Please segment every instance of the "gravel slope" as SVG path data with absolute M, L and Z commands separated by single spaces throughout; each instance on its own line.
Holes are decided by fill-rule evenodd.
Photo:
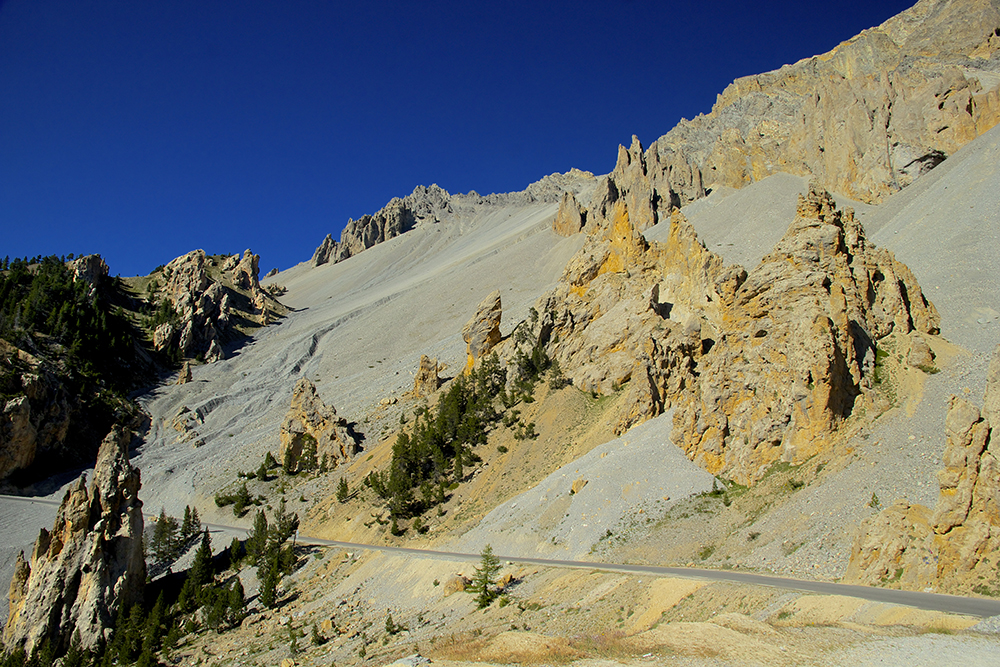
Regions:
M 687 459 L 681 450 L 669 441 L 673 416 L 671 411 L 631 429 L 621 437 L 599 446 L 575 461 L 557 470 L 532 489 L 501 505 L 485 516 L 479 525 L 448 547 L 464 553 L 479 553 L 487 543 L 498 553 L 511 556 L 542 556 L 554 558 L 585 559 L 592 546 L 610 531 L 619 536 L 629 531 L 638 517 L 659 515 L 672 501 L 712 489 L 714 477 Z M 573 494 L 572 485 L 580 479 L 587 483 Z

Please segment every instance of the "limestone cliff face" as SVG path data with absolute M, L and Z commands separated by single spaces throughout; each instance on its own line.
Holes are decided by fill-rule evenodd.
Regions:
M 958 397 L 951 397 L 945 425 L 947 445 L 943 458 L 944 468 L 939 472 L 940 496 L 934 510 L 902 500 L 860 524 L 845 579 L 871 585 L 884 584 L 921 590 L 931 586 L 939 590 L 958 593 L 975 592 L 974 587 L 985 581 L 988 589 L 996 579 L 993 557 L 1000 549 L 1000 449 L 991 438 L 992 423 L 999 416 L 992 410 L 1000 397 L 1000 350 L 998 346 L 992 359 L 982 413 L 970 402 Z
M 890 334 L 916 331 L 931 335 L 937 332 L 938 316 L 909 271 L 888 252 L 870 245 L 851 211 L 837 211 L 831 195 L 814 187 L 799 203 L 797 216 L 771 254 L 749 273 L 705 249 L 680 211 L 674 210 L 666 243 L 648 243 L 639 232 L 650 221 L 646 195 L 636 196 L 641 215 L 635 223 L 626 195 L 600 207 L 599 189 L 592 199 L 597 216 L 583 247 L 568 264 L 558 286 L 535 305 L 539 316 L 527 335 L 515 335 L 502 351 L 505 358 L 513 358 L 515 346 L 542 344 L 579 389 L 605 394 L 627 390 L 618 424 L 619 431 L 675 407 L 673 439 L 693 459 L 710 471 L 747 483 L 755 480 L 775 460 L 799 461 L 828 446 L 840 422 L 852 412 L 859 397 L 870 388 L 876 341 Z
M 213 279 L 211 269 L 215 263 L 200 248 L 173 260 L 162 269 L 163 284 L 158 294 L 168 300 L 179 316 L 178 321 L 161 324 L 153 333 L 154 348 L 160 351 L 175 349 L 184 357 L 192 358 L 200 354 L 209 363 L 223 358 L 222 342 L 231 334 L 235 319 L 239 318 L 265 326 L 283 312 L 283 307 L 259 283 L 259 257 L 247 249 L 242 256 L 234 255 L 224 260 Z
M 358 440 L 345 419 L 338 417 L 334 406 L 325 404 L 319 396 L 314 384 L 306 378 L 301 378 L 295 385 L 289 410 L 280 426 L 280 440 L 279 461 L 290 461 L 293 466 L 297 466 L 310 439 L 315 442 L 317 457 L 321 459 L 325 456 L 330 467 L 334 467 L 340 463 L 349 460 L 358 450 Z
M 824 188 L 873 204 L 903 187 L 1000 121 L 1000 6 L 997 0 L 921 0 L 911 9 L 843 43 L 831 51 L 767 73 L 738 79 L 720 94 L 710 113 L 683 121 L 644 151 L 635 139 L 630 149 L 620 148 L 617 167 L 598 188 L 609 202 L 624 196 L 636 224 L 641 228 L 651 219 L 665 218 L 671 206 L 682 205 L 704 196 L 706 189 L 719 184 L 738 188 L 779 171 L 815 178 Z
M 84 476 L 66 493 L 51 531 L 42 529 L 29 560 L 20 555 L 9 590 L 10 614 L 4 632 L 4 643 L 9 647 L 21 645 L 30 653 L 48 639 L 59 652 L 67 648 L 75 631 L 79 631 L 83 646 L 92 648 L 113 626 L 113 613 L 120 607 L 141 601 L 146 572 L 142 546 L 142 504 L 138 497 L 141 476 L 128 464 L 127 449 L 131 434 L 127 430 L 116 427 L 102 443 L 89 490 Z

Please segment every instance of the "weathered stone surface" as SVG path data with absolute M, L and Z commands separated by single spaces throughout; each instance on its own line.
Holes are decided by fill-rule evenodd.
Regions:
M 796 218 L 774 250 L 737 287 L 730 303 L 723 299 L 712 347 L 699 363 L 698 376 L 675 414 L 674 439 L 691 457 L 713 472 L 723 472 L 747 483 L 762 475 L 764 467 L 778 460 L 799 462 L 825 448 L 841 420 L 850 415 L 860 394 L 872 386 L 876 341 L 894 332 L 905 335 L 912 330 L 936 334 L 939 318 L 910 272 L 887 251 L 870 246 L 852 211 L 838 211 L 828 193 L 813 188 L 800 199 Z
M 935 355 L 926 341 L 923 336 L 916 332 L 911 332 L 909 339 L 909 350 L 907 354 L 907 364 L 912 367 L 927 371 L 933 370 L 934 366 Z
M 419 367 L 414 380 L 413 394 L 417 396 L 425 396 L 430 394 L 437 390 L 440 385 L 440 381 L 438 373 L 439 369 L 437 359 L 430 358 L 425 355 L 421 355 Z
M 248 290 L 254 293 L 261 290 L 258 277 L 259 275 L 259 255 L 253 254 L 250 249 L 246 249 L 241 260 L 233 270 L 233 281 L 237 287 Z
M 72 450 L 81 448 L 79 440 L 67 442 L 73 420 L 85 407 L 82 401 L 72 393 L 56 373 L 40 359 L 11 345 L 0 339 L 0 370 L 4 378 L 3 392 L 9 397 L 0 402 L 0 480 L 14 472 L 28 467 L 40 456 L 54 457 L 69 454 L 78 456 L 82 453 Z M 78 428 L 73 434 L 78 439 L 81 435 Z
M 238 315 L 265 326 L 284 310 L 274 297 L 262 288 L 259 282 L 259 257 L 248 249 L 241 255 L 233 255 L 220 262 L 221 275 L 213 279 L 209 274 L 209 263 L 203 250 L 196 250 L 175 259 L 165 266 L 162 273 L 164 282 L 160 294 L 170 302 L 178 316 L 178 321 L 161 324 L 153 333 L 154 348 L 162 353 L 176 348 L 184 358 L 193 358 L 199 355 L 208 363 L 225 358 L 222 343 L 235 333 L 231 329 L 235 303 L 245 303 L 248 298 L 251 305 Z
M 476 314 L 467 322 L 462 331 L 463 338 L 467 345 L 467 360 L 466 371 L 471 370 L 475 363 L 487 355 L 500 340 L 501 335 L 499 326 L 502 314 L 500 290 L 494 290 L 478 305 Z
M 329 466 L 333 467 L 347 460 L 358 451 L 358 440 L 346 420 L 337 416 L 335 407 L 324 403 L 318 395 L 315 385 L 306 378 L 301 378 L 295 385 L 289 409 L 280 427 L 280 440 L 279 461 L 290 461 L 293 467 L 297 466 L 310 440 L 315 441 L 318 458 L 326 457 Z
M 574 169 L 564 174 L 551 174 L 528 186 L 523 192 L 499 193 L 482 196 L 473 191 L 466 194 L 451 194 L 436 185 L 416 187 L 410 195 L 402 198 L 395 198 L 375 214 L 362 216 L 359 220 L 349 220 L 337 242 L 328 234 L 317 248 L 310 261 L 313 266 L 342 261 L 374 245 L 388 240 L 408 231 L 418 224 L 438 224 L 446 221 L 457 212 L 468 211 L 484 204 L 509 205 L 524 205 L 540 202 L 558 202 L 565 192 L 571 192 L 578 198 L 589 195 L 596 181 L 592 173 Z
M 572 192 L 564 192 L 558 212 L 553 222 L 553 230 L 558 234 L 562 236 L 571 236 L 581 231 L 585 223 L 586 212 L 581 207 L 575 196 Z
M 4 632 L 4 642 L 8 647 L 23 646 L 29 653 L 48 639 L 59 652 L 67 648 L 74 632 L 79 632 L 83 647 L 94 647 L 112 629 L 115 610 L 141 601 L 146 572 L 142 546 L 142 504 L 138 497 L 140 474 L 128 464 L 127 447 L 132 434 L 116 426 L 102 443 L 90 489 L 83 476 L 65 495 L 51 531 L 41 530 L 29 563 L 19 561 L 10 589 L 10 613 Z
M 992 426 L 969 401 L 953 396 L 950 400 L 945 426 L 947 444 L 943 457 L 944 468 L 939 472 L 940 495 L 934 510 L 902 500 L 859 525 L 845 580 L 867 584 L 887 584 L 917 590 L 929 587 L 955 593 L 966 593 L 984 580 L 995 580 L 993 556 L 1000 551 L 1000 455 L 991 436 Z M 983 403 L 994 404 L 1000 396 L 1000 381 L 991 372 Z M 1000 364 L 999 345 L 994 353 L 991 368 Z

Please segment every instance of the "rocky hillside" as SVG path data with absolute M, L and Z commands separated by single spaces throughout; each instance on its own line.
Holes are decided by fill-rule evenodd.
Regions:
M 995 253 L 1000 128 L 996 128 L 999 12 L 994 1 L 926 1 L 826 54 L 732 84 L 710 114 L 683 123 L 648 148 L 635 139 L 606 177 L 576 172 L 548 177 L 521 193 L 457 195 L 422 187 L 324 241 L 312 259 L 258 284 L 254 254 L 212 258 L 197 250 L 131 285 L 161 318 L 151 330 L 164 352 L 209 360 L 139 398 L 151 421 L 134 461 L 143 471 L 143 502 L 176 515 L 188 504 L 213 523 L 249 525 L 249 507 L 302 518 L 302 534 L 358 542 L 472 551 L 491 543 L 502 555 L 557 554 L 597 560 L 710 567 L 994 596 L 997 466 L 989 438 L 996 411 L 998 370 L 987 365 L 1000 328 L 1000 272 Z M 857 600 L 678 580 L 506 566 L 502 601 L 475 611 L 462 568 L 451 561 L 401 562 L 408 557 L 301 550 L 293 573 L 269 590 L 279 572 L 239 564 L 237 545 L 224 583 L 245 582 L 251 600 L 247 619 L 221 637 L 191 628 L 178 650 L 183 660 L 323 663 L 395 659 L 416 644 L 443 659 L 644 659 L 655 650 L 680 652 L 695 665 L 718 657 L 762 665 L 825 661 L 815 647 L 883 634 L 989 627 L 972 618 L 915 617 Z M 16 566 L 10 622 L 24 617 L 31 588 L 26 561 Z M 32 573 L 53 563 L 51 540 L 32 557 Z M 272 288 L 290 308 L 279 326 L 262 326 L 282 311 L 268 297 Z M 227 333 L 244 329 L 254 334 L 226 355 Z M 56 591 L 37 604 L 63 615 Z M 305 624 L 315 624 L 315 646 L 301 647 Z M 982 412 L 966 396 L 984 394 Z M 903 650 L 888 662 L 912 663 Z
M 97 254 L 70 260 L 52 257 L 10 261 L 0 276 L 0 387 L 4 401 L 0 423 L 0 480 L 10 479 L 18 486 L 67 470 L 92 465 L 102 439 L 115 424 L 143 431 L 146 417 L 129 395 L 140 388 L 150 386 L 185 362 L 217 360 L 251 333 L 287 312 L 271 293 L 261 287 L 258 278 L 258 256 L 247 250 L 242 257 L 207 258 L 199 249 L 174 260 L 145 278 L 110 278 L 108 266 Z M 187 365 L 179 380 L 190 377 Z

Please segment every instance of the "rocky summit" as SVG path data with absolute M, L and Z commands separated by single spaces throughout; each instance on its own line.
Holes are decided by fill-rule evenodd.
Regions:
M 27 295 L 37 275 L 56 276 L 109 327 L 103 339 L 128 343 L 104 356 L 91 349 L 75 370 L 58 308 L 49 329 L 0 329 L 0 471 L 8 490 L 57 502 L 56 521 L 31 499 L 0 497 L 0 572 L 12 578 L 4 645 L 76 665 L 75 633 L 106 662 L 241 664 L 646 664 L 667 654 L 688 664 L 918 664 L 920 656 L 978 664 L 997 662 L 1000 463 L 992 435 L 1000 416 L 1000 276 L 995 244 L 1000 206 L 1000 1 L 921 0 L 911 8 L 824 53 L 731 83 L 708 111 L 645 145 L 638 137 L 608 153 L 610 171 L 600 176 L 573 169 L 543 177 L 520 192 L 455 194 L 424 185 L 326 236 L 307 261 L 260 279 L 258 255 L 188 253 L 142 277 L 113 281 L 99 256 L 16 263 L 0 276 Z M 67 459 L 89 396 L 108 397 L 107 386 L 119 392 L 89 430 L 108 434 L 88 477 L 23 477 L 54 452 Z M 142 382 L 115 386 L 105 366 L 150 369 Z M 142 505 L 159 513 L 142 549 Z M 94 463 L 93 452 L 80 448 L 76 467 Z

